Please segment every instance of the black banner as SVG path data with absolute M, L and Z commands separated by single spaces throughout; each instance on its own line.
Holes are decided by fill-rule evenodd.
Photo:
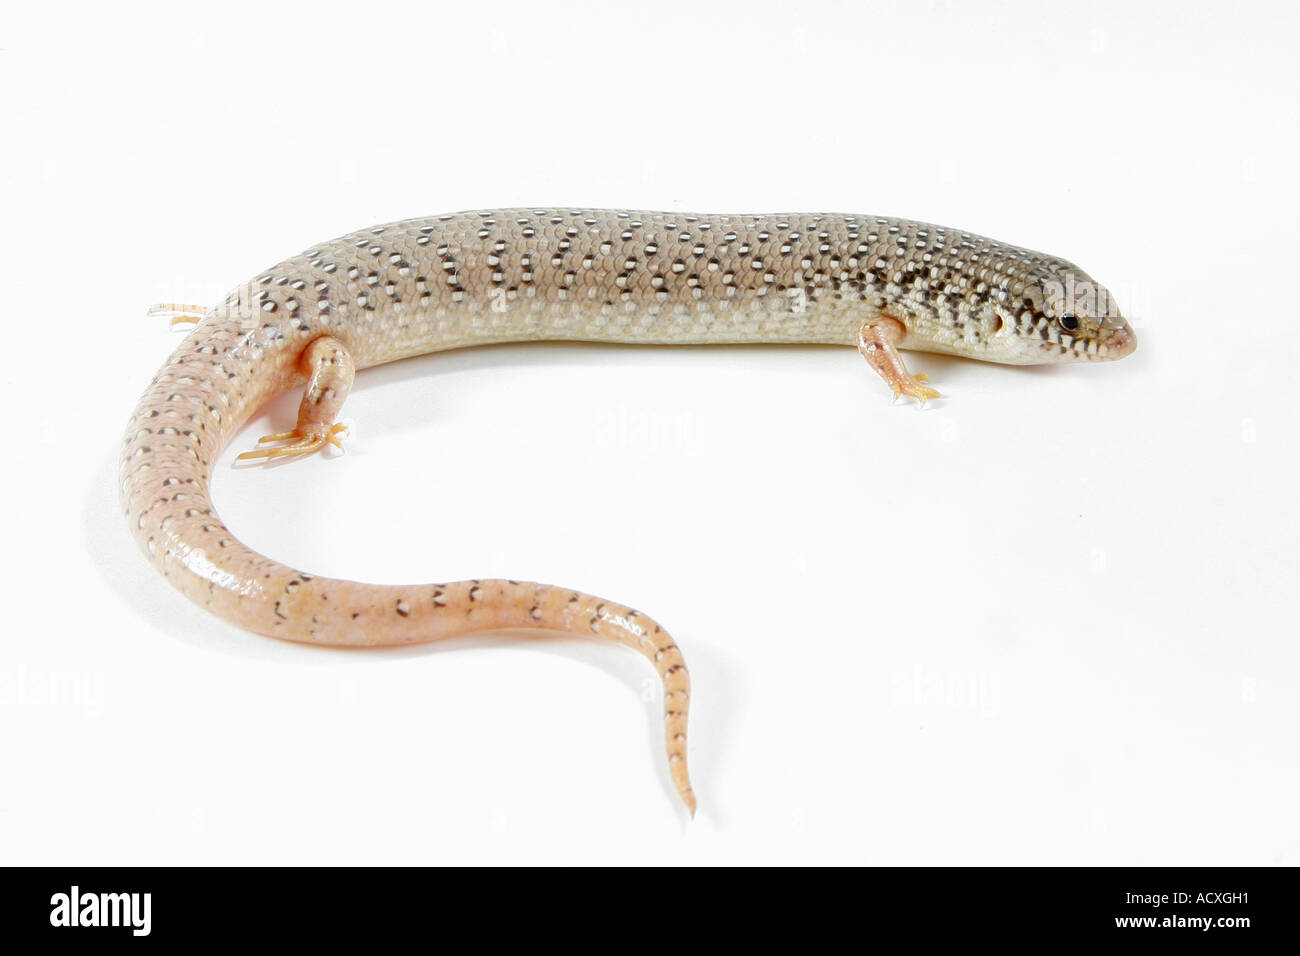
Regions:
M 831 946 L 830 932 L 862 942 L 892 937 L 926 947 L 938 942 L 1133 940 L 1140 945 L 1206 939 L 1225 946 L 1291 939 L 1295 929 L 1295 870 L 1280 869 L 826 869 L 815 872 L 734 872 L 721 877 L 688 869 L 619 870 L 594 876 L 576 869 L 559 876 L 504 870 L 227 868 L 95 869 L 11 869 L 0 911 L 8 938 L 48 944 L 72 940 L 149 945 L 148 941 L 220 943 L 284 937 L 297 944 L 416 939 L 450 944 L 449 931 L 485 933 L 495 946 L 505 937 L 557 944 L 568 934 L 590 941 L 597 928 L 611 946 L 609 923 L 641 940 L 680 937 L 686 944 L 716 935 L 734 938 L 788 931 Z

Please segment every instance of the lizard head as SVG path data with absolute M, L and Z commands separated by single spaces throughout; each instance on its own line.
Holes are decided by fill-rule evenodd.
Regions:
M 1039 364 L 1115 360 L 1131 354 L 1137 347 L 1136 335 L 1119 310 L 1114 298 L 1109 291 L 1073 265 L 1062 260 L 1046 259 L 1034 265 L 1017 294 L 995 305 L 997 316 L 991 346 L 1008 356 L 999 360 L 1021 364 Z

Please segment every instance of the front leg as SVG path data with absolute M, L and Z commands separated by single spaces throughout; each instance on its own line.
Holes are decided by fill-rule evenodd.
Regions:
M 239 455 L 237 460 L 266 459 L 314 452 L 330 444 L 341 448 L 340 435 L 347 427 L 335 421 L 352 386 L 355 374 L 355 365 L 343 344 L 331 337 L 323 336 L 312 341 L 300 358 L 300 366 L 310 377 L 299 409 L 297 426 L 293 431 L 265 436 L 258 443 L 283 442 L 280 446 L 246 452 Z
M 940 397 L 940 392 L 923 384 L 927 377 L 924 373 L 913 375 L 909 373 L 897 348 L 905 336 L 905 327 L 897 320 L 883 315 L 872 318 L 863 324 L 859 332 L 858 349 L 865 359 L 892 389 L 895 398 L 902 395 L 917 399 L 923 405 L 928 399 Z

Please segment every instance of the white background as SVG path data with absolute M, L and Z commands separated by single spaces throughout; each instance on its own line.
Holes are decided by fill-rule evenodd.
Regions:
M 3 199 L 4 631 L 0 654 L 0 862 L 53 864 L 446 862 L 1294 864 L 1300 861 L 1297 628 L 1297 78 L 1291 46 L 1300 26 L 1293 4 L 531 3 L 375 4 L 16 7 L 0 41 Z M 116 447 L 133 404 L 180 337 L 143 311 L 152 301 L 210 301 L 271 263 L 354 227 L 419 215 L 517 203 L 735 212 L 825 210 L 899 215 L 958 226 L 1073 259 L 1112 289 L 1138 329 L 1139 352 L 1115 365 L 1025 369 L 913 354 L 946 397 L 921 411 L 898 404 L 851 349 L 504 346 L 418 359 L 362 373 L 346 411 L 357 427 L 347 456 L 235 472 L 229 462 L 260 433 L 292 424 L 296 395 L 273 402 L 222 457 L 214 492 L 224 519 L 253 548 L 320 573 L 388 583 L 499 576 L 557 582 L 634 605 L 665 623 L 683 647 L 695 682 L 690 755 L 702 812 L 689 824 L 666 782 L 657 682 L 645 661 L 621 648 L 564 638 L 470 640 L 408 651 L 336 652 L 278 643 L 231 628 L 175 594 L 136 550 L 115 503 Z

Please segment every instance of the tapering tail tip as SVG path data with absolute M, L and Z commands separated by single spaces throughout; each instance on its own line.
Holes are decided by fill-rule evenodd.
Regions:
M 670 754 L 669 760 L 670 770 L 674 786 L 682 802 L 688 810 L 693 820 L 697 809 L 697 801 L 690 782 L 684 755 L 678 753 Z

